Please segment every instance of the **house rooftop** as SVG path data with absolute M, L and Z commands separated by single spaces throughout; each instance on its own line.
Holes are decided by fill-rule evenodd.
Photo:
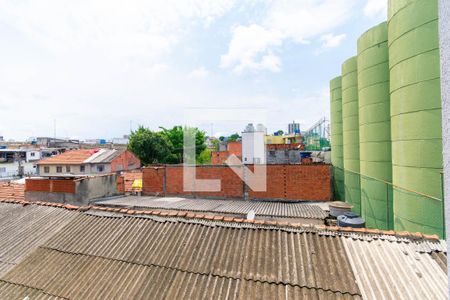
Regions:
M 81 149 L 79 150 L 70 150 L 58 155 L 43 159 L 38 162 L 39 165 L 48 165 L 61 164 L 68 165 L 72 164 L 76 165 L 88 163 L 106 163 L 110 162 L 117 156 L 123 152 L 113 149 Z
M 278 298 L 291 299 L 443 299 L 447 298 L 446 244 L 434 237 L 408 233 L 292 224 L 287 222 L 255 221 L 174 211 L 170 212 L 155 210 L 138 211 L 126 209 L 94 206 L 82 207 L 61 204 L 7 200 L 0 203 L 0 222 L 5 226 L 0 232 L 0 249 L 4 249 L 1 260 L 7 270 L 0 272 L 0 298 L 50 298 L 89 299 L 124 298 L 128 299 L 161 298 L 274 299 Z

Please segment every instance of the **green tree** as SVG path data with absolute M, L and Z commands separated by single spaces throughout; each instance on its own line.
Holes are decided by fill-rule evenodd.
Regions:
M 211 151 L 210 149 L 206 149 L 202 151 L 197 158 L 197 164 L 210 164 L 211 162 Z
M 278 130 L 276 133 L 280 136 L 284 134 L 284 131 L 282 130 Z
M 137 130 L 132 132 L 129 138 L 128 150 L 132 152 L 140 159 L 142 164 L 145 165 L 156 163 L 166 163 L 171 157 L 173 147 L 170 141 L 167 137 L 159 132 L 154 132 L 149 129 L 142 126 L 140 126 Z
M 171 155 L 172 156 L 168 157 L 167 163 L 172 163 L 174 164 L 183 162 L 184 140 L 184 132 L 187 132 L 189 134 L 195 135 L 195 146 L 196 160 L 199 156 L 206 148 L 205 139 L 205 132 L 199 130 L 198 128 L 190 127 L 175 126 L 170 129 L 159 127 L 162 129 L 161 134 L 169 140 L 173 147 L 171 151 Z
M 227 141 L 229 142 L 233 142 L 240 138 L 240 135 L 237 133 L 235 133 L 229 136 Z

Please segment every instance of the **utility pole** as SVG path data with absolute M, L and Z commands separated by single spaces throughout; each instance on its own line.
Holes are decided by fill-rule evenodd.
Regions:
M 446 231 L 447 247 L 450 248 L 450 235 L 448 231 L 450 228 L 450 1 L 446 0 L 439 0 L 439 37 L 440 41 L 441 75 L 442 114 L 443 152 L 444 171 L 443 179 L 445 222 Z M 447 274 L 450 275 L 450 264 L 447 265 L 448 270 Z M 450 295 L 450 279 L 448 291 Z

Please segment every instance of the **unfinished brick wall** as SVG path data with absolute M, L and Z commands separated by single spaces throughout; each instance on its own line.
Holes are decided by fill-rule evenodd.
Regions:
M 214 151 L 212 152 L 211 153 L 211 164 L 214 165 L 223 165 L 229 156 L 229 151 Z
M 286 201 L 293 200 L 324 201 L 328 201 L 332 199 L 331 190 L 331 169 L 329 165 L 319 164 L 315 165 L 267 165 L 267 188 L 266 192 L 259 192 L 249 191 L 249 197 L 253 199 L 278 199 Z
M 75 194 L 75 182 L 72 180 L 65 180 L 43 179 L 26 179 L 25 187 L 25 191 L 30 192 L 45 192 L 64 193 L 68 193 Z
M 165 192 L 164 189 L 164 179 L 166 171 L 165 166 L 158 166 L 156 167 L 152 167 L 144 168 L 142 174 L 143 184 L 143 188 L 142 193 L 145 195 L 154 195 L 158 194 L 163 196 Z
M 267 165 L 267 190 L 264 192 L 255 192 L 247 187 L 249 199 L 265 199 L 289 201 L 296 200 L 321 201 L 328 201 L 332 198 L 331 191 L 331 169 L 329 165 L 318 164 L 314 165 Z M 198 192 L 184 191 L 183 180 L 183 166 L 171 166 L 152 168 L 145 168 L 143 174 L 143 192 L 148 195 L 163 194 L 169 195 L 223 198 L 244 198 L 244 183 L 236 173 L 227 166 L 197 166 L 196 175 L 197 179 L 218 179 L 222 182 L 220 191 L 214 192 Z M 249 166 L 249 170 L 253 170 L 253 166 Z
M 242 198 L 243 196 L 244 186 L 243 182 L 235 172 L 227 166 L 216 167 L 206 166 L 199 166 L 196 171 L 196 175 L 197 179 L 220 179 L 220 191 L 214 192 L 195 192 L 196 196 L 203 197 L 233 198 Z
M 118 176 L 117 179 L 117 191 L 120 193 L 125 193 L 125 183 L 124 176 Z

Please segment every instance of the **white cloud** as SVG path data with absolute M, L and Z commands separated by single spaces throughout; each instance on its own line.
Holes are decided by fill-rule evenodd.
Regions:
M 270 48 L 276 46 L 280 46 L 284 37 L 279 31 L 273 30 L 267 30 L 259 25 L 253 24 L 249 26 L 238 26 L 233 29 L 233 38 L 229 46 L 229 52 L 221 57 L 221 68 L 227 68 L 232 67 L 235 72 L 239 73 L 246 69 L 260 70 L 267 69 L 273 71 L 279 70 L 280 64 L 280 59 L 276 55 L 267 53 Z M 267 54 L 261 57 L 262 52 Z
M 206 78 L 209 74 L 209 72 L 204 66 L 200 67 L 191 71 L 188 75 L 188 78 L 198 79 L 202 79 Z
M 207 25 L 228 11 L 234 4 L 234 0 L 221 0 L 209 2 L 198 0 L 191 0 L 181 1 L 177 0 L 155 1 L 133 0 L 125 2 L 117 0 L 99 0 L 95 1 L 83 0 L 78 1 L 62 0 L 43 0 L 39 1 L 0 1 L 0 21 L 17 30 L 29 38 L 37 42 L 43 47 L 58 54 L 86 49 L 92 52 L 102 52 L 112 59 L 123 58 L 138 62 L 153 62 L 170 52 L 182 37 L 191 21 L 202 22 Z
M 389 0 L 368 0 L 364 8 L 364 14 L 370 18 L 374 18 L 380 16 L 384 16 L 384 18 L 387 14 L 387 1 Z
M 252 24 L 247 26 L 241 25 L 235 27 L 232 31 L 232 37 L 229 47 L 228 52 L 221 57 L 221 68 L 229 68 L 238 73 L 242 72 L 247 69 L 252 70 L 259 70 L 280 71 L 281 59 L 272 52 L 282 45 L 284 41 L 291 40 L 297 43 L 309 43 L 309 40 L 327 32 L 344 23 L 351 14 L 351 9 L 355 6 L 356 0 L 279 0 L 268 3 L 267 13 L 258 24 Z M 267 59 L 272 62 L 267 64 Z M 268 54 L 269 57 L 263 60 Z
M 322 45 L 323 48 L 334 48 L 339 46 L 345 40 L 346 36 L 346 34 L 341 34 L 337 35 L 331 34 L 326 34 L 321 36 L 320 41 L 322 41 L 323 44 Z

